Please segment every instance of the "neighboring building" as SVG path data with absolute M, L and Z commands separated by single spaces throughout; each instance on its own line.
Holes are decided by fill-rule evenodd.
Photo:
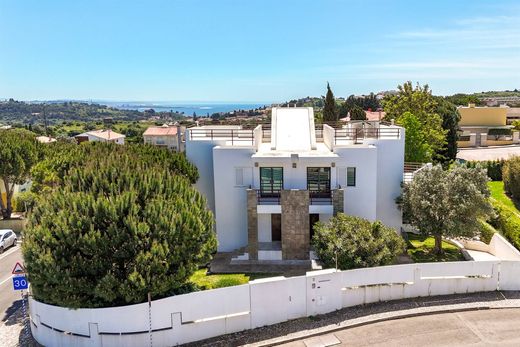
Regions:
M 507 112 L 509 107 L 505 106 L 495 107 L 477 107 L 473 104 L 457 108 L 461 117 L 459 123 L 459 127 L 462 132 L 459 139 L 458 147 L 465 147 L 512 144 L 514 141 L 513 137 L 512 126 L 507 124 Z
M 119 144 L 124 144 L 125 135 L 117 133 L 109 129 L 107 130 L 96 130 L 83 133 L 75 136 L 75 138 L 78 143 L 85 142 L 93 142 L 97 141 L 102 142 L 113 142 Z
M 45 136 L 39 136 L 35 138 L 41 143 L 52 143 L 57 141 L 56 139 L 51 137 Z
M 179 126 L 168 126 L 166 123 L 162 126 L 157 126 L 149 127 L 143 134 L 144 143 L 162 147 L 166 147 L 171 150 L 183 151 L 182 140 L 182 134 L 181 130 Z
M 400 195 L 404 161 L 404 128 L 375 122 L 351 122 L 336 130 L 329 126 L 315 127 L 313 108 L 274 108 L 272 110 L 271 126 L 259 125 L 254 129 L 245 129 L 239 126 L 205 126 L 186 129 L 186 156 L 199 168 L 200 178 L 196 186 L 207 198 L 209 207 L 215 212 L 218 252 L 230 252 L 246 247 L 240 259 L 257 260 L 308 260 L 314 222 L 326 221 L 339 212 L 374 220 L 379 220 L 399 231 L 402 225 L 401 214 L 394 200 Z
M 519 120 L 520 120 L 520 107 L 511 107 L 507 108 L 507 124 L 512 124 L 514 121 Z

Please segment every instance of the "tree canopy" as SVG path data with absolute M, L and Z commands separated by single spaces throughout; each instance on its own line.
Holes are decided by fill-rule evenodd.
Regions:
M 0 130 L 0 179 L 4 185 L 5 193 L 5 203 L 0 195 L 0 207 L 3 218 L 10 218 L 13 210 L 12 201 L 15 185 L 25 183 L 29 177 L 31 168 L 38 160 L 40 153 L 40 144 L 36 139 L 34 134 L 28 131 L 21 129 L 9 129 L 7 130 Z
M 418 83 L 414 88 L 411 82 L 409 81 L 399 86 L 397 95 L 389 95 L 383 99 L 383 106 L 386 113 L 385 119 L 395 119 L 396 123 L 400 123 L 400 118 L 407 112 L 411 113 L 418 119 L 421 124 L 422 135 L 432 151 L 425 161 L 432 161 L 435 153 L 442 151 L 446 144 L 446 135 L 447 131 L 443 128 L 443 118 L 437 113 L 438 102 L 431 92 L 428 85 L 420 86 Z M 410 148 L 406 153 L 412 153 L 416 150 L 421 149 Z M 405 161 L 412 161 L 411 157 L 405 157 Z
M 144 302 L 149 292 L 155 298 L 167 296 L 184 290 L 189 277 L 199 266 L 208 262 L 216 248 L 216 240 L 213 230 L 213 215 L 207 210 L 205 198 L 190 185 L 197 177 L 196 170 L 182 155 L 149 146 L 125 146 L 97 143 L 78 146 L 62 158 L 46 158 L 42 177 L 53 177 L 50 181 L 42 180 L 39 188 L 47 191 L 37 202 L 30 216 L 23 245 L 25 263 L 34 297 L 46 303 L 69 307 L 103 307 Z M 64 143 L 48 151 L 65 151 L 73 148 Z
M 350 216 L 341 213 L 332 218 L 326 223 L 318 222 L 314 227 L 313 245 L 317 255 L 328 267 L 335 267 L 337 262 L 337 267 L 343 270 L 357 268 L 387 265 L 393 263 L 397 257 L 405 252 L 406 245 L 403 239 L 398 235 L 394 229 L 386 226 L 379 222 L 372 222 L 358 217 Z
M 487 184 L 488 179 L 485 170 L 478 168 L 470 168 L 458 165 L 449 170 L 444 170 L 439 164 L 430 168 L 426 168 L 416 173 L 412 182 L 404 185 L 400 201 L 402 206 L 404 219 L 417 228 L 422 234 L 434 236 L 435 242 L 434 253 L 442 254 L 442 237 L 473 237 L 479 234 L 481 227 L 480 220 L 485 220 L 494 213 L 488 199 L 490 194 Z

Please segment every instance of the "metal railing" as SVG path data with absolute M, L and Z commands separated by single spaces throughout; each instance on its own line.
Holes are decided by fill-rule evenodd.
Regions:
M 281 192 L 277 193 L 263 193 L 258 189 L 256 190 L 257 198 L 257 205 L 281 205 Z M 332 192 L 309 192 L 309 205 L 332 205 L 333 198 L 332 196 Z
M 254 145 L 254 135 L 253 130 L 247 129 L 222 129 L 200 128 L 190 128 L 188 132 L 188 140 L 204 139 L 208 139 L 212 140 L 217 139 L 226 139 L 231 141 L 231 145 L 238 144 L 248 144 Z
M 378 139 L 382 138 L 395 139 L 399 139 L 401 134 L 400 132 L 401 128 L 374 127 L 370 127 L 368 128 L 350 128 L 334 129 L 334 140 L 335 144 L 338 144 L 338 140 L 350 140 L 355 143 L 359 143 L 366 139 Z

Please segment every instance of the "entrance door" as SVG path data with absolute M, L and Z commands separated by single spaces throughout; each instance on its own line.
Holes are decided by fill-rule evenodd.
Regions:
M 272 241 L 281 241 L 281 214 L 271 214 L 271 225 Z
M 310 234 L 310 239 L 311 241 L 314 233 L 314 226 L 319 220 L 319 214 L 309 214 L 309 218 Z

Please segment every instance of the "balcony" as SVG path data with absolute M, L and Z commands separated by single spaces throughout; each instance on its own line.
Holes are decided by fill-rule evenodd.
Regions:
M 259 190 L 256 190 L 257 196 L 257 205 L 281 205 L 281 193 L 266 193 L 268 194 L 263 193 Z M 332 205 L 332 195 L 331 191 L 326 192 L 309 192 L 309 205 Z

